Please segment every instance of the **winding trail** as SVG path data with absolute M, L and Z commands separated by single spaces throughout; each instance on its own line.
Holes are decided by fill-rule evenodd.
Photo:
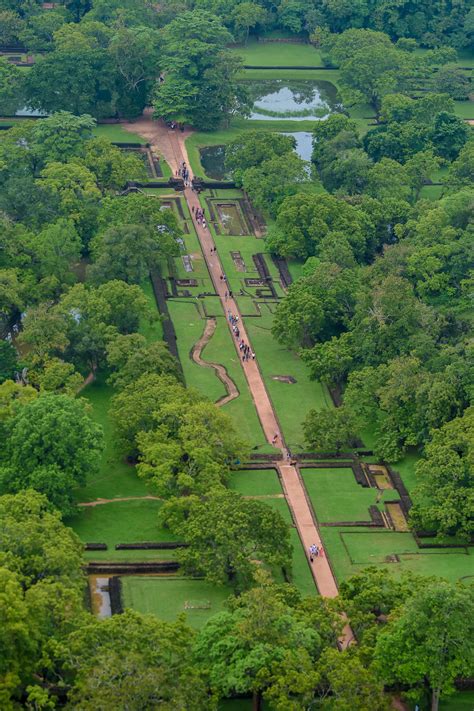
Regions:
M 243 362 L 231 325 L 227 317 L 229 311 L 239 317 L 240 337 L 251 346 L 251 341 L 248 335 L 236 301 L 232 298 L 226 297 L 227 283 L 220 278 L 224 271 L 217 252 L 211 252 L 215 245 L 209 230 L 202 227 L 194 217 L 195 211 L 202 206 L 196 193 L 189 187 L 184 189 L 184 197 L 187 203 L 215 291 L 219 298 L 253 401 L 267 441 L 271 445 L 276 435 L 275 453 L 282 453 L 284 460 L 275 460 L 274 465 L 278 469 L 284 492 L 307 556 L 310 545 L 315 544 L 322 547 L 322 542 L 317 524 L 312 514 L 298 469 L 291 461 L 287 460 L 287 450 L 281 429 L 258 364 L 258 352 L 256 359 Z M 174 173 L 182 162 L 187 164 L 192 179 L 192 170 L 187 153 L 185 141 L 190 132 L 185 132 L 169 130 L 163 122 L 153 120 L 150 110 L 136 122 L 123 127 L 145 136 L 157 153 L 164 156 Z M 310 567 L 318 591 L 323 597 L 333 598 L 338 595 L 337 584 L 328 560 L 325 554 L 315 558 Z M 340 642 L 342 647 L 348 646 L 353 640 L 352 630 L 346 623 Z
M 229 376 L 225 367 L 221 364 L 210 361 L 203 360 L 201 356 L 203 350 L 212 337 L 217 327 L 217 319 L 208 317 L 204 331 L 200 339 L 194 345 L 191 352 L 192 360 L 202 367 L 213 369 L 226 388 L 227 394 L 214 403 L 218 406 L 222 406 L 235 399 L 239 396 L 239 392 L 234 382 Z

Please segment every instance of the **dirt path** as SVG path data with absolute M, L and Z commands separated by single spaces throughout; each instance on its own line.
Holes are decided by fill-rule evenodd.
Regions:
M 220 300 L 237 354 L 245 375 L 262 428 L 268 443 L 276 436 L 276 451 L 280 450 L 286 460 L 287 452 L 282 432 L 266 388 L 258 363 L 258 352 L 256 359 L 243 362 L 228 316 L 229 312 L 238 317 L 239 337 L 252 346 L 236 302 L 231 298 L 225 296 L 228 288 L 226 282 L 220 278 L 224 274 L 218 253 L 211 252 L 215 245 L 210 231 L 196 222 L 194 212 L 201 207 L 197 194 L 190 188 L 185 188 L 184 193 L 214 288 Z M 313 544 L 321 545 L 320 534 L 306 498 L 305 491 L 297 469 L 293 464 L 276 462 L 286 497 L 307 556 L 309 546 Z M 160 122 L 153 122 L 149 113 L 139 121 L 131 125 L 133 130 L 147 137 L 152 137 L 158 151 L 167 159 L 167 154 L 174 159 L 173 166 L 185 161 L 192 177 L 192 171 L 186 150 L 185 139 L 188 134 L 169 130 Z M 323 555 L 315 558 L 311 566 L 312 574 L 320 594 L 326 597 L 336 597 L 338 593 L 337 585 L 327 557 Z M 352 640 L 352 632 L 347 625 L 340 642 L 345 646 Z
M 211 361 L 206 361 L 201 358 L 201 354 L 205 346 L 209 342 L 213 335 L 217 326 L 217 322 L 215 318 L 208 318 L 206 324 L 203 334 L 193 347 L 191 354 L 192 360 L 202 367 L 210 368 L 214 370 L 219 378 L 226 388 L 227 394 L 216 401 L 215 405 L 222 406 L 235 399 L 239 396 L 239 392 L 234 382 L 229 376 L 225 367 L 221 364 L 215 363 Z
M 145 496 L 136 496 L 111 498 L 111 499 L 100 498 L 90 502 L 84 502 L 76 504 L 80 507 L 93 507 L 97 506 L 111 503 L 128 501 L 143 500 L 163 500 L 159 497 L 154 496 L 150 495 Z

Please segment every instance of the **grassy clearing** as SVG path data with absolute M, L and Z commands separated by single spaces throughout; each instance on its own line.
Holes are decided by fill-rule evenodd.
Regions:
M 331 561 L 337 580 L 340 582 L 370 565 L 384 565 L 395 574 L 409 571 L 421 575 L 442 577 L 453 582 L 474 573 L 474 562 L 472 549 L 461 547 L 444 551 L 440 549 L 425 550 L 419 549 L 411 533 L 399 533 L 384 529 L 370 530 L 362 528 L 345 528 L 341 527 L 327 528 L 322 527 L 321 532 L 327 554 Z M 388 556 L 399 556 L 397 562 L 388 562 Z
M 290 447 L 296 449 L 304 449 L 301 424 L 310 409 L 318 410 L 332 407 L 331 399 L 326 389 L 321 383 L 310 380 L 307 368 L 297 355 L 278 343 L 271 334 L 272 314 L 267 310 L 262 310 L 262 317 L 255 319 L 246 319 L 246 327 L 253 347 L 257 355 L 264 380 L 277 414 L 285 438 Z M 295 377 L 296 383 L 281 382 L 273 378 L 284 375 Z
M 194 345 L 201 337 L 205 328 L 206 322 L 201 316 L 195 304 L 190 301 L 178 300 L 169 300 L 167 305 L 176 331 L 178 350 L 187 386 L 195 387 L 214 401 L 224 396 L 226 392 L 224 385 L 218 378 L 213 369 L 202 367 L 192 360 L 190 354 Z
M 455 114 L 460 117 L 464 119 L 474 119 L 474 101 L 455 101 Z
M 267 66 L 323 66 L 323 64 L 320 52 L 310 44 L 278 43 L 259 42 L 251 39 L 246 45 L 235 46 L 231 48 L 234 53 L 242 58 L 244 64 L 262 67 Z
M 320 522 L 353 521 L 370 521 L 368 510 L 369 506 L 376 504 L 378 490 L 374 488 L 363 488 L 357 482 L 350 467 L 333 469 L 300 469 L 304 483 Z M 384 490 L 383 498 L 390 500 L 398 499 L 398 493 L 394 490 Z
M 146 338 L 148 343 L 163 339 L 163 333 L 162 322 L 160 318 L 151 321 L 143 317 L 140 322 L 139 331 Z M 151 281 L 148 279 L 140 285 L 148 301 L 150 311 L 153 315 L 157 315 L 157 310 L 156 303 L 152 288 Z
M 467 691 L 465 692 L 459 692 L 450 697 L 440 701 L 440 711 L 474 711 L 474 691 Z
M 122 586 L 122 594 L 124 607 L 128 607 L 143 613 L 151 613 L 166 621 L 174 621 L 177 616 L 184 613 L 187 623 L 194 628 L 200 628 L 210 617 L 223 609 L 225 600 L 229 597 L 230 589 L 222 586 L 217 586 L 202 580 L 168 577 L 126 576 L 121 578 Z M 195 609 L 187 609 L 193 605 Z
M 158 551 L 115 551 L 114 546 L 119 543 L 137 543 L 151 541 L 156 542 L 173 541 L 178 540 L 167 530 L 158 525 L 158 514 L 163 502 L 156 500 L 131 500 L 113 502 L 92 507 L 83 507 L 77 515 L 68 519 L 65 524 L 70 525 L 84 543 L 106 543 L 109 550 L 102 552 L 88 552 L 87 557 L 96 560 L 104 559 L 109 560 L 138 560 L 151 558 L 156 559 L 175 557 L 175 552 L 165 552 L 164 556 Z
M 105 137 L 112 142 L 124 142 L 145 144 L 148 142 L 142 136 L 126 130 L 119 124 L 101 124 L 96 126 L 93 130 L 94 135 Z
M 77 500 L 83 502 L 92 501 L 98 498 L 115 498 L 129 496 L 142 496 L 148 493 L 145 485 L 137 476 L 134 467 L 127 464 L 116 446 L 113 435 L 112 424 L 109 418 L 110 400 L 114 392 L 111 386 L 106 384 L 103 373 L 96 381 L 83 390 L 82 395 L 88 400 L 92 407 L 91 414 L 94 420 L 102 426 L 104 433 L 105 447 L 101 461 L 98 475 L 85 486 L 77 491 Z
M 269 469 L 267 470 L 240 470 L 232 472 L 229 483 L 229 487 L 245 496 L 273 496 L 282 494 L 281 486 L 276 469 Z

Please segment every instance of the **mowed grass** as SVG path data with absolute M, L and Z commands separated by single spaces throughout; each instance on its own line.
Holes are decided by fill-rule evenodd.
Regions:
M 302 423 L 308 413 L 312 409 L 320 410 L 331 408 L 332 404 L 329 394 L 324 386 L 319 382 L 310 380 L 307 367 L 296 354 L 278 343 L 271 333 L 272 314 L 267 310 L 262 312 L 262 318 L 246 319 L 246 327 L 253 347 L 256 353 L 265 383 L 278 417 L 286 441 L 290 448 L 305 450 L 305 445 L 302 430 Z M 297 382 L 291 383 L 274 380 L 275 376 L 292 376 Z
M 114 391 L 112 387 L 105 382 L 105 375 L 101 374 L 98 379 L 84 389 L 81 394 L 92 406 L 91 415 L 94 420 L 102 426 L 104 434 L 104 450 L 101 460 L 98 474 L 88 481 L 87 485 L 77 490 L 76 498 L 78 502 L 85 502 L 92 501 L 98 498 L 116 498 L 130 496 L 143 496 L 149 493 L 144 483 L 137 477 L 134 466 L 127 464 L 123 455 L 119 450 L 115 442 L 112 423 L 109 415 L 110 401 Z
M 292 576 L 291 581 L 305 597 L 317 593 L 314 581 L 309 566 L 308 560 L 292 518 L 286 499 L 282 497 L 283 491 L 276 470 L 269 469 L 267 470 L 241 470 L 233 472 L 229 483 L 229 487 L 245 496 L 255 496 L 276 497 L 262 499 L 263 504 L 270 506 L 279 512 L 290 527 L 290 539 L 293 547 L 292 566 Z M 277 579 L 282 580 L 279 571 L 273 571 Z
M 106 138 L 112 142 L 131 143 L 139 143 L 143 145 L 147 143 L 146 139 L 138 134 L 125 130 L 120 124 L 101 124 L 96 126 L 93 130 L 94 135 Z
M 224 385 L 217 376 L 215 370 L 201 366 L 192 360 L 191 353 L 194 346 L 203 334 L 206 324 L 206 320 L 202 318 L 196 304 L 188 300 L 168 300 L 168 308 L 176 333 L 178 350 L 187 387 L 194 386 L 214 402 L 226 394 L 226 390 Z
M 233 52 L 242 58 L 244 64 L 258 66 L 323 66 L 323 64 L 320 52 L 310 44 L 281 43 L 259 42 L 255 40 L 251 40 L 246 44 L 236 46 L 231 48 Z
M 228 485 L 232 489 L 240 493 L 245 496 L 277 496 L 282 494 L 282 490 L 276 469 L 267 469 L 265 470 L 239 470 L 232 472 Z
M 184 613 L 187 623 L 194 628 L 201 628 L 210 617 L 223 610 L 225 600 L 229 597 L 231 591 L 227 587 L 215 585 L 203 580 L 167 577 L 127 576 L 121 578 L 122 588 L 122 599 L 124 607 L 133 609 L 143 613 L 151 613 L 163 620 L 170 622 L 176 620 L 177 616 Z
M 441 711 L 474 711 L 474 691 L 467 691 L 463 692 L 459 692 L 445 699 L 441 699 L 439 707 Z
M 115 550 L 115 545 L 121 543 L 161 542 L 176 541 L 176 537 L 166 529 L 159 526 L 158 515 L 163 502 L 155 500 L 131 500 L 113 502 L 89 507 L 82 507 L 77 515 L 64 522 L 74 530 L 84 543 L 107 543 L 108 551 L 86 551 L 86 558 L 94 560 L 140 560 L 176 558 L 176 551 Z
M 399 533 L 384 529 L 370 530 L 362 528 L 322 527 L 321 533 L 325 548 L 339 583 L 368 566 L 373 565 L 385 567 L 396 575 L 409 571 L 421 575 L 442 577 L 452 582 L 462 579 L 474 580 L 474 560 L 472 548 L 460 547 L 446 550 L 440 549 L 419 549 L 411 533 Z M 396 562 L 388 562 L 388 557 L 396 555 L 400 559 Z
M 321 523 L 343 521 L 370 521 L 368 510 L 369 506 L 376 504 L 378 489 L 374 488 L 364 488 L 357 483 L 351 467 L 339 468 L 315 469 L 301 468 L 301 474 L 307 491 L 318 519 Z M 383 498 L 390 500 L 398 500 L 399 496 L 396 490 L 383 490 Z M 379 508 L 384 508 L 382 504 Z

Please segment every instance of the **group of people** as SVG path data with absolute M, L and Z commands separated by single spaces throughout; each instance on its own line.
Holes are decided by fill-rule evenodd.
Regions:
M 187 187 L 190 183 L 190 174 L 186 164 L 185 161 L 183 161 L 176 172 L 176 177 L 182 177 L 184 181 L 184 185 Z
M 192 205 L 192 211 L 195 216 L 197 222 L 205 229 L 206 229 L 206 227 L 205 212 L 203 208 L 196 208 Z M 216 248 L 212 248 L 215 250 L 216 252 Z M 186 180 L 185 183 L 186 185 Z
M 324 556 L 323 547 L 315 544 L 312 544 L 309 548 L 309 552 L 310 562 L 312 563 L 315 557 Z
M 251 350 L 249 345 L 245 343 L 245 342 L 242 338 L 239 342 L 239 349 L 243 354 L 241 359 L 245 362 L 251 359 L 255 361 L 255 353 Z

